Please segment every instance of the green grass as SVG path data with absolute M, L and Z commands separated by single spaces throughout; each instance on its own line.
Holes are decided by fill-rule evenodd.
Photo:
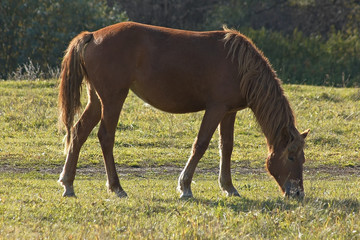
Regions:
M 174 115 L 161 112 L 145 104 L 131 93 L 127 99 L 119 122 L 114 153 L 122 184 L 129 195 L 128 199 L 119 199 L 106 191 L 101 151 L 95 129 L 83 147 L 78 165 L 79 171 L 74 185 L 78 198 L 60 198 L 63 189 L 56 182 L 64 161 L 62 138 L 64 134 L 57 129 L 57 81 L 46 81 L 4 81 L 0 83 L 0 239 L 140 239 L 301 239 L 360 239 L 360 233 L 360 140 L 360 90 L 356 88 L 337 88 L 291 85 L 283 85 L 297 116 L 299 130 L 311 129 L 305 152 L 307 158 L 304 175 L 305 200 L 301 202 L 283 199 L 275 182 L 265 171 L 264 164 L 267 152 L 265 139 L 251 112 L 247 110 L 238 113 L 235 129 L 235 143 L 232 165 L 234 172 L 234 183 L 242 197 L 238 198 L 225 198 L 217 185 L 218 151 L 217 147 L 218 135 L 215 134 L 208 150 L 199 165 L 192 184 L 195 200 L 181 201 L 176 190 L 177 178 L 188 157 L 192 143 L 197 133 L 203 113 Z
M 22 168 L 41 169 L 59 166 L 63 163 L 62 146 L 63 133 L 58 131 L 57 124 L 57 85 L 55 81 L 2 81 L 0 85 L 1 98 L 0 103 L 0 156 L 1 164 Z M 305 166 L 310 168 L 327 166 L 334 167 L 354 166 L 360 167 L 359 151 L 360 147 L 360 90 L 356 88 L 337 88 L 291 85 L 283 85 L 297 117 L 298 127 L 300 131 L 310 128 L 311 132 L 307 141 L 307 147 L 305 151 L 307 159 Z M 115 151 L 116 161 L 119 166 L 138 166 L 142 167 L 167 166 L 183 166 L 189 154 L 192 143 L 197 133 L 203 113 L 176 115 L 165 113 L 155 109 L 145 104 L 131 92 L 126 101 L 121 115 L 116 138 Z M 235 146 L 233 156 L 234 167 L 262 168 L 267 155 L 266 142 L 250 110 L 243 110 L 238 113 L 235 129 Z M 96 136 L 97 127 L 92 133 L 81 152 L 80 168 L 102 164 L 101 150 Z M 206 168 L 216 168 L 218 164 L 218 134 L 215 133 L 209 148 L 200 164 Z M 82 103 L 87 103 L 85 98 Z
M 2 184 L 0 206 L 0 235 L 5 239 L 114 239 L 242 239 L 358 239 L 360 235 L 360 220 L 359 187 L 360 181 L 358 177 L 349 177 L 320 179 L 310 176 L 305 186 L 309 193 L 303 202 L 285 200 L 280 196 L 275 185 L 271 183 L 266 175 L 255 176 L 245 175 L 235 177 L 235 183 L 240 187 L 242 198 L 226 198 L 221 195 L 216 185 L 216 176 L 201 175 L 196 177 L 193 186 L 196 193 L 196 199 L 187 201 L 179 200 L 175 191 L 176 183 L 174 176 L 157 176 L 153 174 L 145 174 L 141 177 L 126 176 L 123 183 L 129 194 L 129 199 L 120 199 L 108 193 L 104 187 L 104 176 L 80 176 L 75 183 L 79 198 L 60 198 L 61 192 L 54 176 L 38 174 L 9 174 L 1 173 Z

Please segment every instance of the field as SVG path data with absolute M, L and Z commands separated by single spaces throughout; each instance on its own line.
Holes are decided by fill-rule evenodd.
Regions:
M 186 161 L 201 121 L 202 113 L 173 115 L 161 112 L 144 103 L 131 93 L 126 101 L 118 126 L 114 153 L 122 185 L 129 195 L 128 199 L 119 199 L 106 191 L 104 170 L 100 146 L 97 139 L 95 129 L 82 149 L 75 186 L 77 198 L 61 198 L 62 188 L 56 183 L 64 161 L 62 140 L 64 135 L 57 127 L 57 82 L 53 80 L 43 81 L 0 81 L 0 239 L 200 239 L 360 239 L 360 90 L 356 88 L 340 88 L 291 85 L 284 85 L 285 91 L 295 111 L 299 130 L 311 129 L 305 150 L 306 158 L 304 175 L 305 199 L 301 202 L 283 199 L 275 182 L 266 172 L 264 165 L 267 154 L 266 141 L 251 112 L 247 110 L 238 113 L 235 128 L 235 142 L 232 164 L 234 183 L 241 194 L 241 198 L 226 198 L 217 187 L 218 158 L 218 137 L 216 133 L 195 174 L 193 188 L 195 199 L 185 201 L 180 199 L 176 190 L 177 178 Z

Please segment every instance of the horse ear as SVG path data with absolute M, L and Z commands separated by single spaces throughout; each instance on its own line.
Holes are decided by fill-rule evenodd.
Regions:
M 301 132 L 301 136 L 305 139 L 309 133 L 310 131 L 310 129 L 305 130 L 302 134 Z

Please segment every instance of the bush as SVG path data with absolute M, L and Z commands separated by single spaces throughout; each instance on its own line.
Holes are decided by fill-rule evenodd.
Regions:
M 209 29 L 218 28 L 223 24 L 240 29 L 246 35 L 250 37 L 269 59 L 279 76 L 284 82 L 342 86 L 358 86 L 360 82 L 360 41 L 359 34 L 360 4 L 352 0 L 337 1 L 329 5 L 327 0 L 309 1 L 243 0 L 231 0 L 218 5 L 209 16 L 205 25 Z
M 297 83 L 302 83 L 316 85 L 355 86 L 359 84 L 360 80 L 360 39 L 356 33 L 347 35 L 339 32 L 330 33 L 327 39 L 318 35 L 306 37 L 300 32 L 295 29 L 292 35 L 284 35 L 278 32 L 272 32 L 264 29 L 256 30 L 248 28 L 242 31 L 251 38 L 269 59 L 276 71 L 277 70 L 280 77 L 284 82 Z
M 327 0 L 308 1 L 246 0 L 234 0 L 230 1 L 216 0 L 202 1 L 188 0 L 184 1 L 176 0 L 162 2 L 154 0 L 140 1 L 96 0 L 1 0 L 0 5 L 0 78 L 23 78 L 32 75 L 28 71 L 32 69 L 37 72 L 37 78 L 42 77 L 46 78 L 56 76 L 65 49 L 72 38 L 82 31 L 87 30 L 91 31 L 118 22 L 127 20 L 127 16 L 115 2 L 120 2 L 128 11 L 134 20 L 144 21 L 151 24 L 158 24 L 173 27 L 207 30 L 213 30 L 221 27 L 224 23 L 231 27 L 239 28 L 244 34 L 249 36 L 270 60 L 279 76 L 284 82 L 342 86 L 358 86 L 360 82 L 360 43 L 359 34 L 360 4 L 353 0 L 336 1 L 336 4 L 328 4 Z M 106 4 L 111 2 L 110 7 Z
M 80 32 L 86 30 L 95 30 L 110 24 L 128 19 L 116 5 L 112 8 L 107 7 L 105 2 L 93 0 L 61 0 L 57 1 L 49 0 L 2 0 L 0 3 L 0 27 L 0 49 L 0 78 L 6 78 L 15 71 L 19 70 L 19 66 L 23 66 L 30 62 L 37 67 L 38 71 L 46 72 L 48 68 L 52 69 L 59 66 L 65 49 L 70 40 Z M 25 71 L 24 68 L 20 71 Z

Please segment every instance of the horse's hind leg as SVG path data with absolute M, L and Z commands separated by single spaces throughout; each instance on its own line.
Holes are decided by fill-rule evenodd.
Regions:
M 235 120 L 236 112 L 234 113 L 230 113 L 225 116 L 220 123 L 219 132 L 220 137 L 219 142 L 219 147 L 221 156 L 220 163 L 219 184 L 222 190 L 229 196 L 240 196 L 238 192 L 233 185 L 231 177 L 231 170 L 230 168 L 231 156 L 233 148 L 233 142 L 234 124 Z
M 76 167 L 78 160 L 80 150 L 85 141 L 92 130 L 96 125 L 99 121 L 101 116 L 101 104 L 95 92 L 89 84 L 88 86 L 88 103 L 82 115 L 78 121 L 75 125 L 72 130 L 72 136 L 71 145 L 68 150 L 66 161 L 62 172 L 60 175 L 59 182 L 64 186 L 65 190 L 62 196 L 75 196 L 73 186 L 73 182 L 75 178 L 76 171 Z
M 223 117 L 225 115 L 226 111 L 225 107 L 221 106 L 222 107 L 214 107 L 206 110 L 205 114 L 203 118 L 199 132 L 197 138 L 196 138 L 192 148 L 192 153 L 186 165 L 179 178 L 178 185 L 178 189 L 181 194 L 181 198 L 187 198 L 192 197 L 191 184 L 192 178 L 196 167 L 199 161 L 205 152 L 208 146 L 212 136 L 218 125 L 220 121 Z
M 108 180 L 107 181 L 107 185 L 109 190 L 116 193 L 120 197 L 125 197 L 127 196 L 126 192 L 122 189 L 116 170 L 113 153 L 113 149 L 114 145 L 116 128 L 121 110 L 124 102 L 129 90 L 127 89 L 118 94 L 114 95 L 111 95 L 117 98 L 115 99 L 108 99 L 105 101 L 103 103 L 102 117 L 98 135 L 103 153 L 106 171 Z M 109 93 L 108 96 L 111 96 Z

